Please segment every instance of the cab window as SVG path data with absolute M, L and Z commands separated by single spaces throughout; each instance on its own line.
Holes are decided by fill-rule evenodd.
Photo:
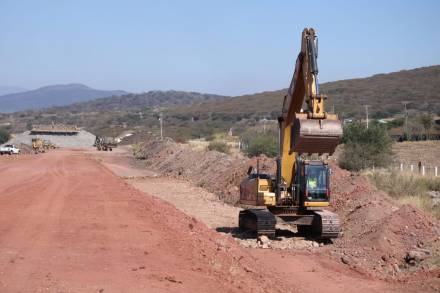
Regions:
M 310 165 L 306 167 L 306 180 L 307 196 L 307 200 L 321 200 L 326 198 L 327 192 L 327 167 L 322 165 L 318 166 Z

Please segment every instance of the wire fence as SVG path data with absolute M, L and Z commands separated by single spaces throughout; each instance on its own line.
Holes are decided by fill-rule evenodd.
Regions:
M 438 177 L 439 175 L 439 167 L 420 162 L 415 163 L 405 162 L 398 162 L 397 164 L 393 165 L 392 169 L 402 172 L 408 172 L 416 174 L 419 174 L 423 176 L 431 176 Z

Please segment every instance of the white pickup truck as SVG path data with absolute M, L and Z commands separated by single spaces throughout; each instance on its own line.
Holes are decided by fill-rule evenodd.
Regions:
M 7 144 L 9 145 L 1 146 L 0 147 L 0 155 L 7 154 L 11 155 L 14 154 L 18 154 L 20 153 L 20 149 L 13 145 Z

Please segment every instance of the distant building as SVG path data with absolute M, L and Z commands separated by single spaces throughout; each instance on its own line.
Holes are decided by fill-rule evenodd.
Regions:
M 403 127 L 396 127 L 389 129 L 389 133 L 392 138 L 397 141 L 405 141 L 409 140 L 413 141 L 430 140 L 440 140 L 440 130 L 435 127 L 434 127 L 430 130 L 429 131 L 429 135 L 427 136 L 425 132 L 426 131 L 422 131 L 410 130 L 410 132 L 406 134 Z
M 78 127 L 74 126 L 70 126 L 62 124 L 55 124 L 53 123 L 49 125 L 34 125 L 30 131 L 31 136 L 32 135 L 76 135 L 78 134 L 80 130 Z

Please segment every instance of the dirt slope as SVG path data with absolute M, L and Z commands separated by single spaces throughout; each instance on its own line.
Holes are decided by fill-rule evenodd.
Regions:
M 383 193 L 379 191 L 363 177 L 340 169 L 336 164 L 331 163 L 333 171 L 331 204 L 334 210 L 341 218 L 344 235 L 333 244 L 326 246 L 327 253 L 333 258 L 344 262 L 351 267 L 375 277 L 409 281 L 440 274 L 440 222 L 434 218 L 411 206 L 406 205 L 402 206 Z M 235 202 L 239 195 L 238 184 L 246 176 L 246 172 L 249 165 L 256 166 L 256 158 L 249 159 L 239 156 L 230 156 L 216 152 L 196 151 L 185 145 L 177 144 L 171 141 L 162 142 L 151 140 L 141 145 L 135 155 L 143 159 L 147 169 L 156 171 L 161 175 L 175 177 L 188 180 L 217 194 L 220 198 L 230 202 Z M 405 257 L 415 251 L 426 254 L 429 261 L 422 261 L 415 264 L 409 264 Z M 260 161 L 261 169 L 274 175 L 274 160 L 262 157 Z
M 369 273 L 378 277 L 391 277 L 399 279 L 410 279 L 439 274 L 438 264 L 432 266 L 422 262 L 418 265 L 408 265 L 405 259 L 408 253 L 414 250 L 425 251 L 429 253 L 428 258 L 437 259 L 440 251 L 436 248 L 440 245 L 440 225 L 438 220 L 409 205 L 400 205 L 385 194 L 379 191 L 365 178 L 340 169 L 335 165 L 331 165 L 334 171 L 332 176 L 333 194 L 332 202 L 334 210 L 339 214 L 342 220 L 344 233 L 343 237 L 335 241 L 335 245 L 330 248 L 335 257 L 344 257 L 351 266 L 366 270 Z
M 216 194 L 226 202 L 234 204 L 238 202 L 239 196 L 239 190 L 238 186 L 245 176 L 249 166 L 256 166 L 256 159 L 250 159 L 241 155 L 229 155 L 214 151 L 195 150 L 188 145 L 175 143 L 171 140 L 158 141 L 151 137 L 134 149 L 134 154 L 136 158 L 144 161 L 145 165 L 149 170 L 153 170 L 162 176 L 170 176 L 191 181 L 194 184 Z M 263 156 L 260 159 L 260 172 L 273 172 L 274 168 L 274 160 Z
M 0 158 L 0 248 L 0 292 L 224 292 L 283 292 L 294 291 L 294 287 L 286 288 L 277 276 L 269 274 L 267 278 L 261 278 L 264 268 L 230 238 L 209 229 L 203 224 L 177 210 L 173 206 L 137 190 L 129 186 L 95 160 L 85 157 L 81 152 L 65 151 L 54 151 L 43 155 Z

